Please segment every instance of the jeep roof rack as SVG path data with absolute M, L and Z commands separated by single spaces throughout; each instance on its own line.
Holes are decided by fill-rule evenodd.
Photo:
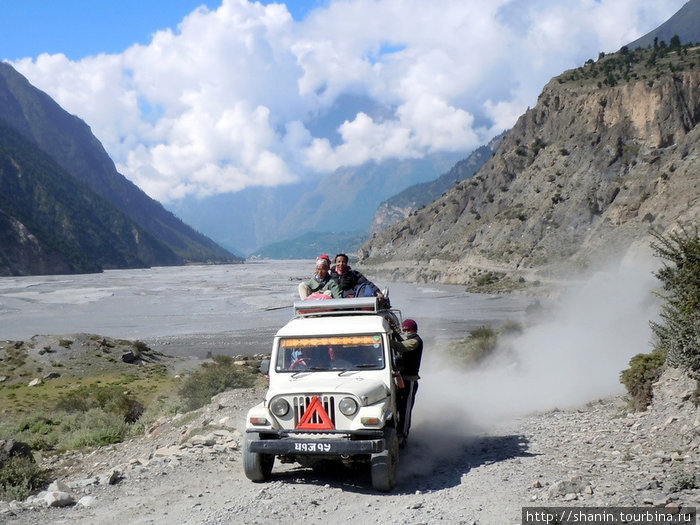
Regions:
M 363 298 L 353 298 L 318 300 L 294 301 L 294 311 L 296 316 L 324 316 L 337 315 L 360 314 L 376 314 L 381 311 L 378 299 L 375 297 L 367 297 Z

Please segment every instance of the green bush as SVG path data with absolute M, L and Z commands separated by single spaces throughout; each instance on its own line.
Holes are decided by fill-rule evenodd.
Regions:
M 115 418 L 113 414 L 98 408 L 93 408 L 84 413 L 77 413 L 64 418 L 61 423 L 61 432 L 62 440 L 59 444 L 59 448 L 67 450 L 85 447 L 91 447 L 107 445 L 121 442 L 132 434 L 132 426 L 122 419 Z
M 45 471 L 44 473 L 31 457 L 20 456 L 15 456 L 4 462 L 0 468 L 0 500 L 25 500 L 29 495 L 38 490 L 44 485 L 46 478 Z
M 82 447 L 99 446 L 120 442 L 137 432 L 140 428 L 135 425 L 115 416 L 114 412 L 108 411 L 101 408 L 92 408 L 85 411 L 62 411 L 52 412 L 50 417 L 45 414 L 35 414 L 21 421 L 13 434 L 15 438 L 26 443 L 34 450 L 69 450 Z
M 205 362 L 187 378 L 180 389 L 179 394 L 183 399 L 188 410 L 194 410 L 208 404 L 213 396 L 226 390 L 236 388 L 245 388 L 254 386 L 257 375 L 249 369 L 235 364 L 232 358 L 228 356 L 218 355 L 213 358 L 213 362 Z
M 117 385 L 104 386 L 92 385 L 78 388 L 61 396 L 54 406 L 50 413 L 36 412 L 20 420 L 16 425 L 12 434 L 15 438 L 27 443 L 33 450 L 66 450 L 88 446 L 98 446 L 120 442 L 141 428 L 135 425 L 144 410 L 143 405 Z
M 182 399 L 176 395 L 171 396 L 162 396 L 156 399 L 149 404 L 140 418 L 134 425 L 133 431 L 136 433 L 143 433 L 151 425 L 162 417 L 166 417 L 171 418 L 186 411 Z
M 508 319 L 497 330 L 488 324 L 471 330 L 466 338 L 449 343 L 447 350 L 448 356 L 458 365 L 467 369 L 475 368 L 484 362 L 498 350 L 506 352 L 511 350 L 503 345 L 503 338 L 512 337 L 522 333 L 523 329 L 522 324 Z
M 14 436 L 28 445 L 32 450 L 70 450 L 82 447 L 96 447 L 120 442 L 137 432 L 140 427 L 126 421 L 122 418 L 114 417 L 114 413 L 98 408 L 92 408 L 84 411 L 65 412 L 67 411 L 53 412 L 50 417 L 44 414 L 36 414 L 21 421 L 17 427 Z
M 644 410 L 651 403 L 653 395 L 652 384 L 657 381 L 661 374 L 666 358 L 666 352 L 661 349 L 656 349 L 649 354 L 636 354 L 629 363 L 631 367 L 621 372 L 620 379 L 626 388 L 630 398 L 630 407 L 635 410 Z
M 150 347 L 147 346 L 147 344 L 139 340 L 135 340 L 132 345 L 133 351 L 132 349 L 133 354 L 137 357 L 142 357 L 146 353 L 151 351 Z
M 448 355 L 459 365 L 465 368 L 472 368 L 483 362 L 486 358 L 493 354 L 498 344 L 498 333 L 490 326 L 480 326 L 470 331 L 468 336 L 461 340 L 450 343 L 448 347 Z
M 700 240 L 697 229 L 692 234 L 682 229 L 678 232 L 672 233 L 665 237 L 658 233 L 651 232 L 656 240 L 651 246 L 657 257 L 663 258 L 663 267 L 654 274 L 663 283 L 663 291 L 659 294 L 664 300 L 660 314 L 660 322 L 651 322 L 651 327 L 656 339 L 654 347 L 665 349 L 668 353 L 667 361 L 670 366 L 683 369 L 694 379 L 700 380 Z
M 682 467 L 675 467 L 670 475 L 671 484 L 673 489 L 678 490 L 683 490 L 687 489 L 692 490 L 698 487 L 697 482 L 696 475 L 693 471 L 689 471 Z
M 68 412 L 87 412 L 96 407 L 112 414 L 122 421 L 129 423 L 137 421 L 145 409 L 141 403 L 122 388 L 116 385 L 103 386 L 97 385 L 91 385 L 78 388 L 62 396 L 56 404 L 56 410 Z

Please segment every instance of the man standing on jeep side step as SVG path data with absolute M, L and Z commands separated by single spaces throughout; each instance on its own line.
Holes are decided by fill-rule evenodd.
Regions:
M 402 363 L 401 374 L 405 385 L 397 390 L 397 408 L 400 418 L 398 431 L 399 435 L 400 446 L 404 446 L 409 433 L 411 422 L 411 414 L 418 386 L 419 372 L 423 348 L 423 342 L 418 333 L 417 323 L 412 319 L 405 319 L 402 324 L 402 341 L 392 341 L 392 349 L 400 354 Z

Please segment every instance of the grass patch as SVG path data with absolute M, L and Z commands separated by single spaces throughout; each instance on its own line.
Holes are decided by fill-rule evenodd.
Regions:
M 672 487 L 676 490 L 692 490 L 698 488 L 698 482 L 696 473 L 681 467 L 675 467 L 672 471 L 669 477 L 671 482 Z
M 173 376 L 170 357 L 154 352 L 143 343 L 80 334 L 74 339 L 58 339 L 52 342 L 57 351 L 46 351 L 46 337 L 28 342 L 0 342 L 0 374 L 8 378 L 0 384 L 0 439 L 10 439 L 27 444 L 30 449 L 50 453 L 109 445 L 142 433 L 153 422 L 165 416 L 172 417 L 207 404 L 212 396 L 227 389 L 263 385 L 265 380 L 259 372 L 259 359 L 216 356 L 213 361 L 203 363 L 184 380 Z M 0 499 L 24 499 L 42 483 L 43 474 L 38 466 L 17 460 L 0 472 Z M 28 386 L 31 379 L 36 378 L 38 369 L 44 374 L 57 372 L 37 386 Z M 118 356 L 129 351 L 140 360 L 133 364 L 124 363 Z M 190 414 L 174 419 L 180 425 L 187 424 Z M 71 341 L 67 348 L 55 341 Z
M 18 342 L 13 342 L 11 341 L 0 348 L 0 375 L 10 375 L 15 370 L 22 367 L 26 362 L 28 354 L 27 349 L 22 341 Z

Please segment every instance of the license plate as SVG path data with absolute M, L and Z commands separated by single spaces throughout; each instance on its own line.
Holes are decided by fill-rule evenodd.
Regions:
M 333 447 L 331 443 L 304 442 L 294 442 L 294 451 L 298 452 L 317 453 L 328 453 L 333 451 Z

